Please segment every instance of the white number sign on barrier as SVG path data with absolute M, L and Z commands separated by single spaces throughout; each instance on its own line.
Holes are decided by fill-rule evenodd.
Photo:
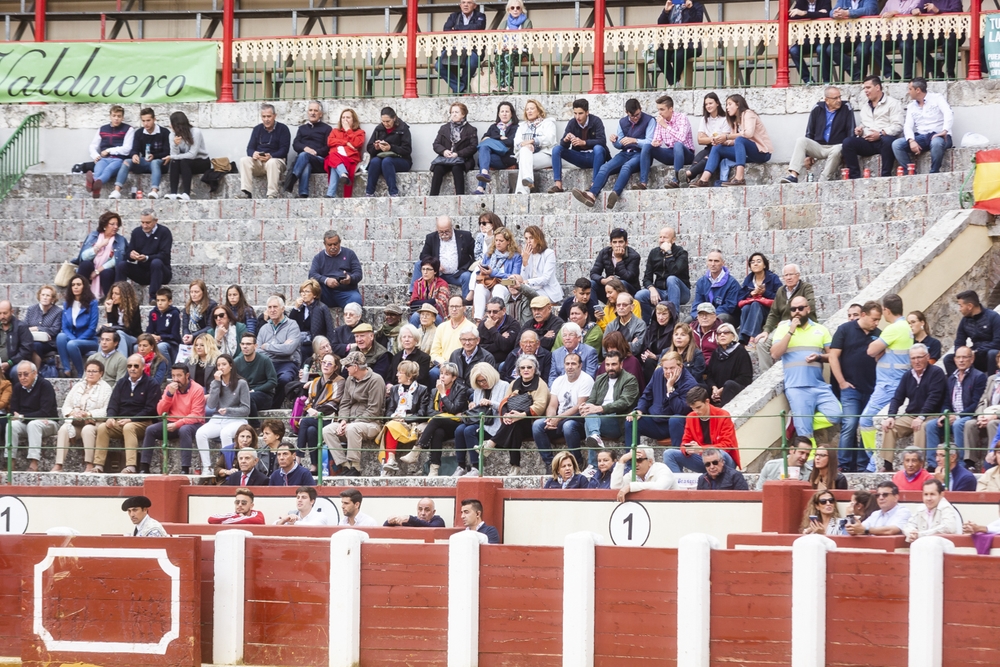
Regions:
M 651 530 L 650 516 L 645 507 L 638 502 L 628 501 L 619 504 L 612 512 L 609 524 L 609 532 L 613 544 L 620 546 L 643 546 L 649 538 Z
M 11 496 L 0 496 L 0 534 L 26 534 L 29 520 L 27 508 L 19 498 Z
M 333 501 L 325 497 L 318 497 L 312 511 L 318 511 L 325 516 L 327 520 L 327 524 L 332 526 L 339 525 L 341 517 L 339 509 Z

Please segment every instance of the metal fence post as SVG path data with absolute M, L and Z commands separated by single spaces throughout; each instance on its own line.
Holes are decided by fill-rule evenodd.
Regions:
M 325 466 L 323 462 L 323 448 L 325 444 L 322 433 L 324 428 L 323 423 L 323 413 L 317 414 L 317 433 L 316 454 L 318 461 L 316 461 L 317 473 L 317 486 L 323 486 L 323 475 Z M 299 426 L 301 429 L 301 420 Z
M 950 411 L 944 410 L 943 414 L 944 440 L 945 457 L 943 464 L 945 468 L 944 477 L 944 483 L 946 490 L 950 487 L 950 465 L 951 443 L 951 426 L 949 417 Z
M 167 421 L 168 413 L 164 412 L 161 416 L 162 424 L 162 442 L 161 449 L 162 453 L 161 470 L 163 475 L 169 475 L 169 465 L 168 458 L 169 454 L 168 423 Z
M 788 450 L 787 427 L 787 418 L 786 411 L 782 410 L 780 413 L 781 431 L 781 446 L 783 466 L 783 479 L 788 479 L 788 461 L 787 456 Z
M 636 482 L 636 456 L 637 452 L 639 435 L 638 434 L 638 422 L 639 416 L 637 412 L 633 411 L 632 415 L 632 438 L 631 453 L 632 457 L 631 462 L 631 482 Z

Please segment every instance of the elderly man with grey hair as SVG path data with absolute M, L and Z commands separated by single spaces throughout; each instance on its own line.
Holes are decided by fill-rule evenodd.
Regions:
M 578 324 L 570 322 L 563 325 L 560 331 L 563 343 L 562 347 L 554 350 L 551 354 L 552 361 L 547 380 L 550 387 L 557 378 L 565 373 L 564 361 L 568 354 L 577 354 L 580 358 L 583 373 L 594 379 L 600 364 L 595 350 L 582 342 L 583 331 Z
M 127 260 L 123 267 L 123 276 L 141 285 L 149 285 L 149 303 L 155 305 L 156 293 L 163 285 L 171 282 L 172 274 L 171 266 L 172 234 L 168 228 L 159 224 L 155 212 L 151 207 L 140 212 L 140 226 L 133 229 L 126 251 Z
M 58 425 L 50 419 L 58 416 L 58 409 L 54 387 L 45 378 L 40 376 L 34 363 L 22 360 L 17 367 L 17 382 L 13 385 L 10 402 L 10 414 L 12 434 L 11 448 L 16 449 L 20 441 L 26 437 L 28 442 L 28 451 L 29 471 L 38 471 L 38 463 L 41 457 L 42 439 L 46 436 L 52 436 L 57 433 Z
M 459 333 L 460 348 L 453 351 L 450 356 L 449 361 L 458 367 L 458 376 L 466 385 L 470 384 L 470 376 L 472 367 L 479 363 L 484 362 L 496 368 L 497 363 L 493 355 L 481 346 L 479 331 L 474 323 L 470 322 L 465 325 Z
M 298 197 L 307 198 L 309 194 L 309 180 L 314 170 L 322 172 L 325 159 L 330 149 L 327 143 L 332 127 L 323 122 L 323 108 L 321 102 L 313 100 L 308 103 L 306 112 L 307 118 L 306 122 L 298 128 L 292 146 L 298 155 L 293 166 L 289 171 L 283 188 L 290 193 L 298 179 Z
M 338 420 L 332 422 L 323 429 L 323 439 L 340 474 L 346 476 L 361 476 L 361 454 L 363 439 L 374 440 L 381 428 L 381 422 L 377 419 L 383 416 L 386 396 L 384 379 L 367 367 L 364 353 L 353 351 L 342 362 L 348 375 L 338 413 Z
M 308 277 L 316 280 L 321 285 L 321 301 L 329 307 L 344 308 L 348 303 L 364 304 L 358 286 L 364 277 L 360 261 L 352 250 L 342 247 L 340 235 L 334 230 L 328 230 L 323 237 L 324 249 L 313 257 Z
M 636 472 L 636 482 L 626 480 L 626 466 L 632 459 L 632 452 L 628 451 L 616 462 L 612 472 L 610 488 L 619 491 L 617 498 L 619 502 L 623 502 L 627 494 L 645 490 L 673 490 L 677 489 L 675 477 L 666 464 L 655 461 L 653 448 L 648 446 L 641 446 L 636 449 L 636 455 L 634 465 Z
M 283 298 L 273 294 L 266 302 L 265 321 L 257 333 L 257 351 L 271 360 L 277 375 L 278 385 L 275 393 L 274 406 L 280 410 L 285 394 L 285 385 L 297 379 L 300 360 L 300 338 L 298 324 L 285 315 L 285 303 Z
M 947 374 L 939 365 L 930 363 L 928 348 L 924 344 L 918 343 L 910 347 L 909 356 L 911 367 L 910 371 L 902 376 L 888 407 L 888 418 L 882 421 L 883 438 L 880 453 L 886 472 L 892 471 L 897 438 L 912 434 L 914 446 L 925 448 L 925 432 L 923 428 L 926 416 L 941 412 L 944 405 L 948 384 Z M 904 402 L 907 402 L 906 414 L 898 414 Z
M 252 198 L 253 177 L 267 176 L 267 199 L 277 199 L 291 141 L 290 131 L 286 125 L 276 121 L 275 107 L 271 104 L 262 104 L 260 110 L 261 123 L 253 128 L 246 150 L 246 156 L 241 157 L 239 163 L 241 186 L 241 194 L 243 198 Z
M 517 360 L 523 354 L 529 354 L 536 358 L 540 377 L 547 380 L 550 374 L 552 356 L 550 352 L 541 346 L 541 340 L 535 331 L 528 328 L 521 331 L 519 338 L 519 345 L 508 356 L 499 369 L 501 377 L 506 381 L 515 380 L 518 374 L 517 367 Z

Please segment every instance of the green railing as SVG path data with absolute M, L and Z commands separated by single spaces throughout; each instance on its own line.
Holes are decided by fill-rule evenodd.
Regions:
M 0 200 L 4 199 L 30 167 L 39 163 L 39 142 L 41 121 L 44 115 L 41 111 L 27 116 L 0 149 Z

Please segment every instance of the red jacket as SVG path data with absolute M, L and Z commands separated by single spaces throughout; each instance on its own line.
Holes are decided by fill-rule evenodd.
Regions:
M 730 414 L 724 410 L 710 405 L 710 435 L 712 442 L 712 447 L 727 452 L 732 458 L 737 468 L 741 468 L 738 446 L 735 430 Z M 686 416 L 685 428 L 682 445 L 693 441 L 702 446 L 703 436 L 699 417 L 695 412 L 691 412 Z
M 208 524 L 224 524 L 228 525 L 237 524 L 253 524 L 264 525 L 265 521 L 263 513 L 252 509 L 248 515 L 243 515 L 235 512 L 231 513 L 211 515 L 208 519 Z

